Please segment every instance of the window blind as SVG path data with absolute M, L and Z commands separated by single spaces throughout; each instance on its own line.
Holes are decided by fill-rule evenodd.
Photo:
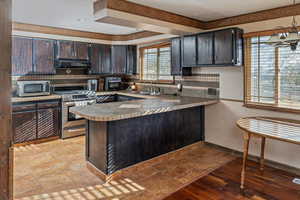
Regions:
M 246 38 L 246 47 L 245 51 L 246 57 L 245 65 L 246 69 L 245 78 L 246 83 L 245 102 L 251 104 L 263 104 L 272 105 L 278 107 L 284 107 L 300 109 L 300 44 L 295 52 L 288 47 L 275 47 L 266 43 L 270 36 L 257 36 L 259 37 Z
M 143 62 L 142 69 L 142 76 L 143 80 L 172 80 L 174 76 L 171 76 L 171 51 L 169 45 L 168 47 L 154 48 L 144 49 L 143 52 L 143 57 L 142 64 Z

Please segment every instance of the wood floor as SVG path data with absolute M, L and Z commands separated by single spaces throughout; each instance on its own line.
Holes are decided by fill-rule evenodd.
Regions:
M 297 176 L 284 171 L 268 167 L 266 167 L 263 174 L 260 173 L 257 162 L 249 161 L 247 165 L 245 188 L 246 188 L 243 194 L 241 193 L 239 188 L 240 184 L 240 175 L 242 160 L 239 158 L 216 170 L 207 176 L 200 179 L 191 184 L 168 197 L 164 200 L 300 200 L 300 185 L 297 185 L 291 182 Z

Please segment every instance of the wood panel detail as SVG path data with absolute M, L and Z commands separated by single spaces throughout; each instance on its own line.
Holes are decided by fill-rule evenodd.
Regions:
M 158 9 L 138 4 L 135 3 L 122 0 L 99 0 L 95 2 L 94 3 L 94 13 L 106 8 L 109 9 L 116 10 L 141 16 L 164 21 L 177 24 L 188 26 L 190 27 L 201 28 L 204 26 L 204 22 L 198 20 L 183 16 L 173 13 Z
M 13 25 L 13 30 L 18 31 L 22 31 L 38 33 L 47 34 L 60 35 L 74 37 L 78 37 L 94 39 L 113 41 L 125 41 L 144 38 L 146 37 L 150 37 L 162 34 L 160 33 L 153 32 L 147 31 L 143 31 L 135 33 L 129 34 L 120 35 L 116 35 L 100 33 L 91 32 L 75 30 L 70 29 L 60 28 L 30 24 L 29 24 L 14 22 Z
M 14 150 L 10 149 L 12 141 L 11 118 L 11 104 L 10 100 L 11 94 L 11 45 L 11 23 L 12 11 L 11 13 L 12 5 L 12 0 L 0 0 L 0 47 L 1 51 L 0 56 L 0 83 L 1 87 L 0 104 L 0 118 L 1 116 L 0 125 L 1 128 L 0 133 L 0 139 L 1 143 L 0 148 L 0 200 L 7 200 L 12 199 L 13 186 L 12 182 L 13 178 L 13 163 L 12 161 L 13 151 Z
M 281 7 L 266 10 L 250 13 L 237 16 L 210 21 L 205 23 L 204 29 L 210 29 L 223 27 L 228 26 L 243 24 L 256 22 L 274 19 L 285 17 L 292 16 L 300 15 L 300 4 L 295 4 L 297 5 L 292 5 Z

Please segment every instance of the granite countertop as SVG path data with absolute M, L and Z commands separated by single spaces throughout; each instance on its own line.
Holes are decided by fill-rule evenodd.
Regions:
M 11 99 L 12 103 L 28 102 L 37 101 L 51 100 L 56 99 L 61 99 L 61 96 L 59 95 L 49 95 L 47 96 L 43 96 L 27 97 L 12 97 Z
M 69 108 L 71 112 L 92 121 L 111 121 L 131 118 L 154 114 L 183 109 L 193 107 L 215 104 L 219 102 L 219 100 L 215 100 L 193 97 L 162 96 L 148 96 L 126 92 L 110 92 L 108 93 L 98 93 L 98 95 L 105 94 L 120 94 L 139 97 L 143 97 L 146 99 L 139 100 L 135 100 L 123 102 L 118 102 L 99 104 L 95 104 L 87 106 Z

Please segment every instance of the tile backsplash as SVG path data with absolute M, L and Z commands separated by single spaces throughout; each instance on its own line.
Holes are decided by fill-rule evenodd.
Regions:
M 182 91 L 180 93 L 181 96 L 202 97 L 202 98 L 217 99 L 219 98 L 220 90 L 219 92 L 220 85 L 219 74 L 198 74 L 191 76 L 175 77 L 175 84 L 159 84 L 141 83 L 137 83 L 139 90 L 147 91 L 148 90 L 152 87 L 160 88 L 160 90 L 162 94 L 174 94 L 178 93 L 177 89 L 177 85 L 178 83 L 182 83 L 183 87 Z

